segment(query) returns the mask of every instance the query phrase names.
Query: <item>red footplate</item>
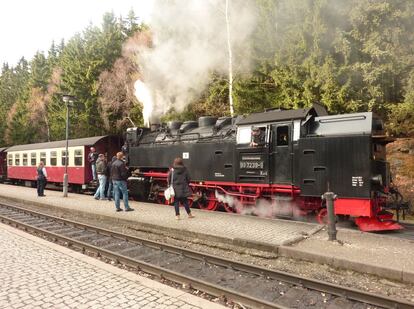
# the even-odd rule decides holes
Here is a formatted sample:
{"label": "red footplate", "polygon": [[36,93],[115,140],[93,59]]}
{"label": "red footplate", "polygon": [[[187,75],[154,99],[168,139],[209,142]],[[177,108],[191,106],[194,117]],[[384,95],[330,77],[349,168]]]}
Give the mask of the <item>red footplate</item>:
{"label": "red footplate", "polygon": [[380,221],[380,220],[376,218],[363,217],[359,217],[355,219],[355,222],[358,226],[360,230],[367,232],[381,231],[390,230],[399,230],[404,228],[401,225],[394,221]]}

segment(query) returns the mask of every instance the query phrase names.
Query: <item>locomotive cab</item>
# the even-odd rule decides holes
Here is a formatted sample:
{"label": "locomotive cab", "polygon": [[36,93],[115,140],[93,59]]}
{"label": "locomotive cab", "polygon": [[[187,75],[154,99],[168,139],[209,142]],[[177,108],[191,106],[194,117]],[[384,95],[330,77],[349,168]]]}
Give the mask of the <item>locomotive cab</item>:
{"label": "locomotive cab", "polygon": [[361,230],[368,231],[401,229],[400,225],[392,221],[392,214],[384,211],[386,204],[382,194],[389,183],[389,165],[385,160],[385,145],[388,140],[384,134],[381,124],[372,112],[316,117],[310,126],[310,134],[299,140],[299,171],[298,184],[301,188],[302,196],[319,196],[329,190],[334,192],[339,196],[335,203],[335,214],[355,217],[355,221]]}

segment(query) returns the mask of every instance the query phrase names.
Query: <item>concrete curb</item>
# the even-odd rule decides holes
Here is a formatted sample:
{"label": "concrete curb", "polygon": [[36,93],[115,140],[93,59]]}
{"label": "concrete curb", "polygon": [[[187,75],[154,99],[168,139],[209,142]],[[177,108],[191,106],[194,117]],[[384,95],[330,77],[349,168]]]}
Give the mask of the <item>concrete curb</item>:
{"label": "concrete curb", "polygon": [[385,267],[376,265],[347,260],[336,256],[319,254],[305,251],[292,247],[280,246],[278,252],[280,256],[282,256],[294,259],[298,259],[327,265],[338,268],[352,270],[361,273],[361,270],[366,273],[393,280],[396,280],[408,283],[414,283],[414,272],[406,271],[402,268],[398,269],[398,268]]}

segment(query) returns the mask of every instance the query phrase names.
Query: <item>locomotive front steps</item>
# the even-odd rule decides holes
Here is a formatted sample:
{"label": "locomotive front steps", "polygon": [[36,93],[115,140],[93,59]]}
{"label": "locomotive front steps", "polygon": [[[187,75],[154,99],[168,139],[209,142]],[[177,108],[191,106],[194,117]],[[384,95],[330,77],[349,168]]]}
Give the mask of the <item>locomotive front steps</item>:
{"label": "locomotive front steps", "polygon": [[62,192],[48,191],[45,198],[37,198],[35,189],[6,185],[0,185],[0,197],[9,201],[17,202],[47,213],[59,213],[63,216],[75,216],[82,220],[88,220],[92,219],[105,221],[115,227],[121,228],[127,233],[133,230],[155,233],[178,239],[190,240],[194,242],[209,244],[209,242],[221,243],[224,247],[228,244],[241,251],[250,249],[254,249],[268,252],[269,256],[284,256],[295,259],[302,259],[343,269],[348,269],[377,275],[384,278],[414,283],[414,250],[413,241],[395,238],[388,235],[371,234],[347,229],[338,229],[338,238],[341,242],[330,242],[326,231],[323,226],[309,223],[274,219],[269,219],[218,212],[193,210],[197,218],[190,220],[175,220],[173,207],[162,205],[137,202],[132,201],[131,205],[137,211],[129,213],[124,212],[116,213],[113,202],[95,200],[90,196],[70,193],[68,198],[62,198]]}

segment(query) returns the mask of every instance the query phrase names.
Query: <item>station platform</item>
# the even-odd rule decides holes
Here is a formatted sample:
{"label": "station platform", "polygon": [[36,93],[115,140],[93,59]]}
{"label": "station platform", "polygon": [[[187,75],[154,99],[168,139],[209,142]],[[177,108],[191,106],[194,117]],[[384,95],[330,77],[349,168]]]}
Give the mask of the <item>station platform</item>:
{"label": "station platform", "polygon": [[182,291],[116,267],[53,243],[44,240],[0,223],[0,257],[2,264],[0,271],[1,284],[0,289],[0,308],[174,308],[179,309],[213,308],[217,309],[225,307]]}
{"label": "station platform", "polygon": [[214,212],[192,209],[195,219],[188,219],[182,209],[181,220],[176,220],[173,207],[166,205],[161,205],[130,201],[130,206],[136,210],[132,212],[115,212],[114,202],[94,200],[92,196],[70,193],[67,198],[63,198],[62,192],[45,190],[46,197],[37,198],[36,189],[7,185],[0,185],[0,197],[19,203],[37,205],[44,207],[45,211],[50,208],[89,214],[104,220],[111,220],[116,224],[128,225],[138,230],[163,231],[180,235],[185,235],[205,241],[211,240],[264,251],[269,251],[282,256],[325,264],[339,268],[377,275],[381,277],[410,283],[414,283],[414,241],[392,237],[387,235],[367,233],[343,228],[338,229],[337,242],[330,242],[324,226],[312,223],[274,219],[268,219],[221,212]]}

